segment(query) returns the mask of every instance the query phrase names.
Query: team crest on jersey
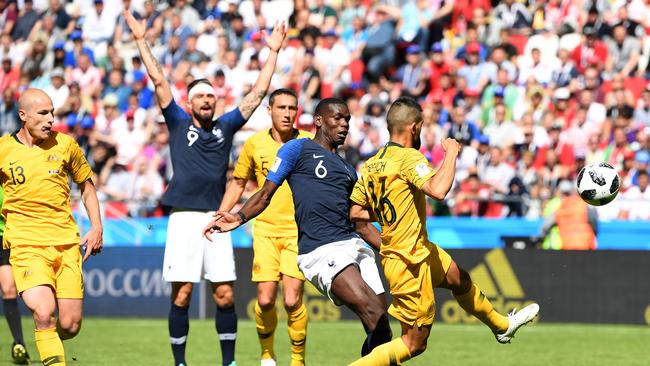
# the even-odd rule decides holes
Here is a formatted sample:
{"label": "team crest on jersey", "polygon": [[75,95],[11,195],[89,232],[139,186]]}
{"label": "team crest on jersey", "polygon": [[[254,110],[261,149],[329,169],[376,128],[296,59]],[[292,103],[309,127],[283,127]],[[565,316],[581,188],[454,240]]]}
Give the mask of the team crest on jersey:
{"label": "team crest on jersey", "polygon": [[61,156],[51,155],[49,155],[47,159],[47,160],[51,162],[53,161],[57,161],[61,160]]}
{"label": "team crest on jersey", "polygon": [[218,143],[220,143],[224,141],[223,133],[221,130],[221,129],[215,127],[214,129],[213,127],[212,133],[217,137],[218,141]]}

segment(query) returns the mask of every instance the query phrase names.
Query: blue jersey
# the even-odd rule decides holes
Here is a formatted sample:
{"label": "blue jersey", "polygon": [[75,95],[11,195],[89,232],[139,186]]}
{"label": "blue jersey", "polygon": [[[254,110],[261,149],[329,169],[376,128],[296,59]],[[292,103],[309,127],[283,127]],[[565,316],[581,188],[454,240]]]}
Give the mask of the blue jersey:
{"label": "blue jersey", "polygon": [[162,112],[169,130],[170,138],[170,146],[173,174],[170,184],[162,199],[162,204],[173,207],[200,210],[213,210],[218,209],[224,194],[230,153],[234,133],[241,128],[246,121],[238,108],[219,117],[211,132],[195,127],[190,116],[173,101]]}
{"label": "blue jersey", "polygon": [[311,139],[296,139],[285,143],[279,150],[275,162],[267,176],[268,180],[280,186],[284,180],[288,180],[293,196],[296,221],[298,229],[298,242],[299,254],[305,254],[323,245],[338,241],[346,240],[358,236],[353,225],[349,219],[350,200],[349,198],[357,179],[355,169],[338,155],[327,150]]}

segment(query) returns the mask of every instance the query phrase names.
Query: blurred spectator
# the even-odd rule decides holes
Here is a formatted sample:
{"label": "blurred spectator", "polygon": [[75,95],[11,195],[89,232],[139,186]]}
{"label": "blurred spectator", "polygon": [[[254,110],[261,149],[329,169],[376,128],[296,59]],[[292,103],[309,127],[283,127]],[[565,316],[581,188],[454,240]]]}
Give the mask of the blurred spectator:
{"label": "blurred spectator", "polygon": [[598,215],[594,207],[587,205],[578,195],[571,182],[566,180],[561,182],[559,189],[562,193],[562,197],[559,206],[555,212],[547,217],[541,230],[541,238],[545,238],[552,227],[557,226],[561,242],[561,248],[547,248],[551,249],[578,250],[591,250],[596,249],[596,235],[598,231]]}
{"label": "blurred spectator", "polygon": [[460,185],[459,191],[456,196],[454,211],[457,216],[480,217],[485,214],[486,202],[489,198],[489,188],[482,184],[477,174],[474,173],[469,175]]}
{"label": "blurred spectator", "polygon": [[406,59],[407,63],[399,68],[395,74],[394,79],[397,83],[402,95],[409,96],[417,99],[425,94],[427,85],[428,74],[421,59],[421,48],[417,45],[410,45],[406,51]]}
{"label": "blurred spectator", "polygon": [[613,73],[618,73],[627,76],[636,70],[640,54],[640,46],[638,40],[633,37],[628,35],[625,27],[621,24],[613,28],[612,34],[612,38],[607,41],[607,45],[611,64],[607,65],[606,69]]}
{"label": "blurred spectator", "polygon": [[18,116],[18,107],[17,102],[14,98],[15,89],[11,88],[7,88],[2,90],[2,101],[0,104],[0,137],[17,131],[22,126]]}
{"label": "blurred spectator", "polygon": [[127,191],[128,209],[130,216],[135,217],[144,217],[151,216],[158,205],[158,200],[162,197],[163,189],[163,181],[161,177],[146,157],[140,157],[134,162],[134,166],[130,175],[129,190]]}
{"label": "blurred spectator", "polygon": [[34,25],[38,21],[39,15],[33,8],[33,0],[23,0],[23,7],[21,8],[11,33],[13,41],[18,43],[23,41],[27,39]]}
{"label": "blurred spectator", "polygon": [[644,170],[638,171],[637,180],[637,185],[632,186],[624,192],[619,195],[621,209],[619,218],[630,220],[650,220],[650,189],[648,189],[648,173]]}
{"label": "blurred spectator", "polygon": [[13,67],[11,58],[4,58],[2,61],[2,70],[0,70],[0,90],[6,90],[10,88],[17,88],[20,75],[20,69]]}
{"label": "blurred spectator", "polygon": [[51,81],[49,85],[42,89],[48,94],[51,99],[55,110],[59,109],[64,105],[67,98],[69,94],[69,89],[65,82],[65,71],[61,68],[56,68],[50,72],[49,76]]}
{"label": "blurred spectator", "polygon": [[465,109],[462,107],[456,107],[452,110],[451,117],[451,125],[449,129],[448,137],[456,139],[460,143],[464,145],[470,145],[473,141],[479,139],[480,133],[476,125],[465,118]]}
{"label": "blurred spectator", "polygon": [[368,81],[377,81],[393,62],[395,57],[395,46],[393,40],[396,19],[392,19],[385,7],[379,6],[374,11],[373,21],[368,29],[368,39],[363,49],[362,56],[363,61],[366,67],[366,76]]}
{"label": "blurred spectator", "polygon": [[518,136],[518,130],[514,123],[507,117],[507,111],[504,104],[497,104],[494,108],[494,122],[492,123],[484,129],[484,133],[488,136],[493,146],[504,148],[514,145]]}

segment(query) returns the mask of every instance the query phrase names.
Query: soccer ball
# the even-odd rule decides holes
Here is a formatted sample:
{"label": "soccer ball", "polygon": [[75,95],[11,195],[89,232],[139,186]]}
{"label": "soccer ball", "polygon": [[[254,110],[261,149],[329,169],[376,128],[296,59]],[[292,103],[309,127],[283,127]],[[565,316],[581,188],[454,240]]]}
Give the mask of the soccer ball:
{"label": "soccer ball", "polygon": [[620,187],[620,179],[615,169],[610,165],[606,163],[593,163],[582,168],[578,175],[576,184],[578,193],[582,199],[590,205],[601,206],[611,202],[616,197]]}

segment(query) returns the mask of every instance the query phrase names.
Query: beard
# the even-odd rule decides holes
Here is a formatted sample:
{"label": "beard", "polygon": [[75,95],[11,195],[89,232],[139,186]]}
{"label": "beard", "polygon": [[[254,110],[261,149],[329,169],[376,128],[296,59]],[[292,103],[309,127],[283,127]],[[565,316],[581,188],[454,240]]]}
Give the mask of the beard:
{"label": "beard", "polygon": [[212,123],[214,114],[214,109],[212,109],[212,112],[209,117],[206,117],[202,115],[200,109],[198,112],[194,110],[192,112],[193,117],[203,126],[205,126],[210,127]]}
{"label": "beard", "polygon": [[421,139],[419,135],[417,137],[416,135],[413,141],[413,147],[415,150],[419,150],[421,146]]}

